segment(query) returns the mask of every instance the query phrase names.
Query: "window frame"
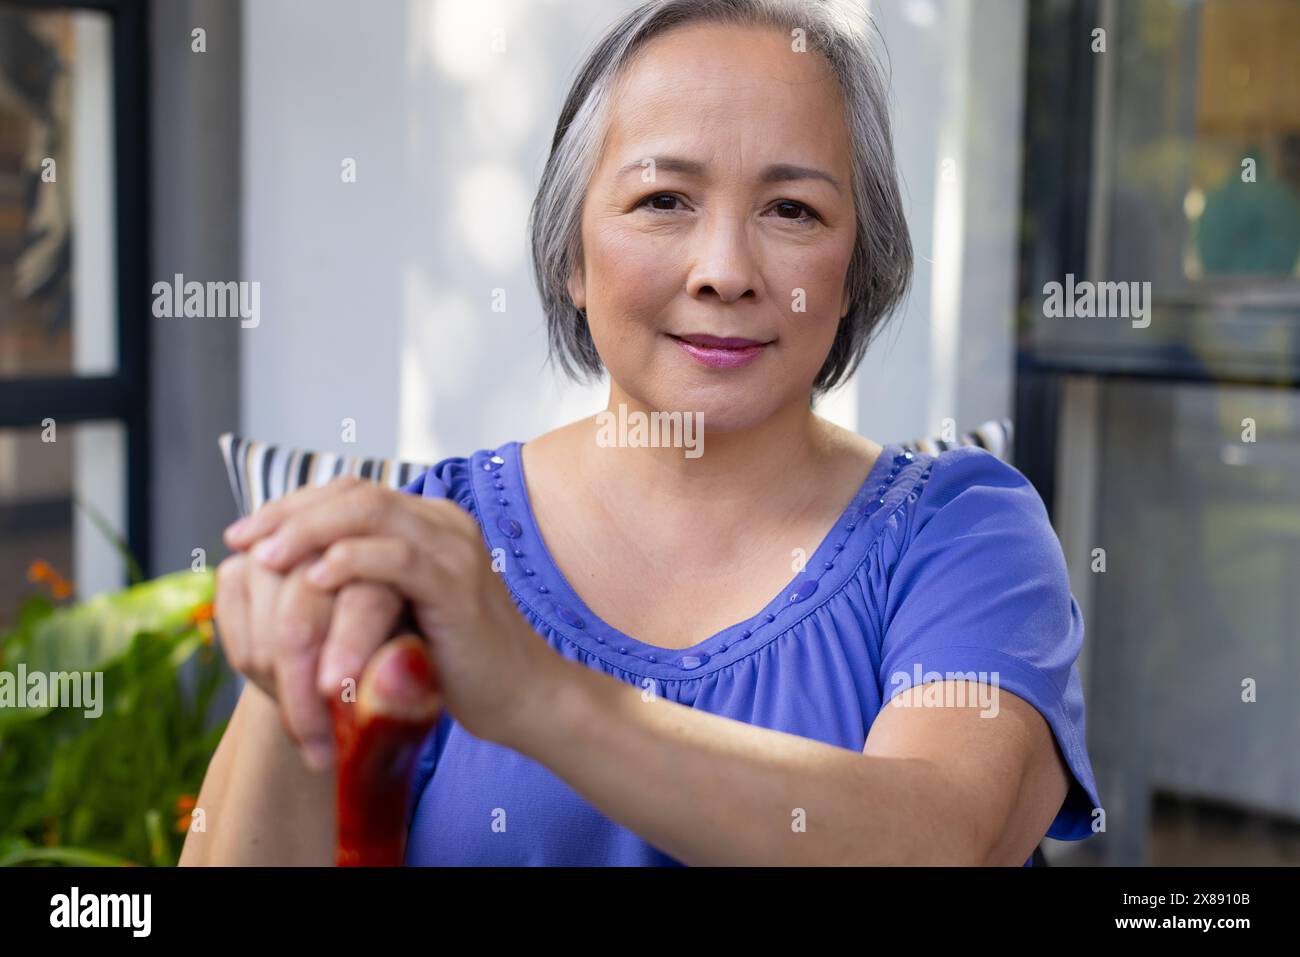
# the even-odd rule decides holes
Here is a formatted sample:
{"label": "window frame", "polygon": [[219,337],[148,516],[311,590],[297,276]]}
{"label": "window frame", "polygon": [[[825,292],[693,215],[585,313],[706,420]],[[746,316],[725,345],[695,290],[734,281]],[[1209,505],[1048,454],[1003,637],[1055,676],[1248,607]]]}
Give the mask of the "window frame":
{"label": "window frame", "polygon": [[149,131],[149,0],[0,0],[11,8],[42,12],[86,10],[108,14],[112,20],[113,147],[115,167],[114,200],[115,204],[117,369],[107,376],[34,376],[0,377],[0,428],[39,427],[44,418],[53,417],[59,424],[118,421],[125,431],[126,493],[126,542],[147,578],[151,556],[150,498],[151,456],[149,401],[152,390],[150,326]]}
{"label": "window frame", "polygon": [[[1039,350],[1026,334],[1029,304],[1041,302],[1044,282],[1061,280],[1069,273],[1087,277],[1096,185],[1095,152],[1104,134],[1098,128],[1099,56],[1114,55],[1116,37],[1110,36],[1110,0],[1054,0],[1028,4],[1023,129],[1014,403],[1016,428],[1014,464],[1031,480],[1054,515],[1059,417],[1063,401],[1063,382],[1071,375],[1086,375],[1103,381],[1130,380],[1198,384],[1210,389],[1218,385],[1300,388],[1300,361],[1269,366],[1225,353],[1199,365],[1155,352],[1135,358],[1097,352],[1071,355],[1059,350]],[[1240,295],[1208,291],[1201,303],[1249,309],[1251,305]],[[1108,27],[1109,54],[1092,54],[1089,44],[1092,29]]]}

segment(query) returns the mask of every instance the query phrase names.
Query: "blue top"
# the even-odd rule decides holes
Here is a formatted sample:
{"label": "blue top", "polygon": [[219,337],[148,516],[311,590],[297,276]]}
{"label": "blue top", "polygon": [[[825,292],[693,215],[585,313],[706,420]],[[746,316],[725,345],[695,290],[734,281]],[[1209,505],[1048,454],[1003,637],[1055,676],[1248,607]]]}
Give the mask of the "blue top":
{"label": "blue top", "polygon": [[[519,442],[442,460],[401,489],[414,495],[449,498],[474,515],[523,616],[555,652],[680,704],[861,752],[873,720],[893,695],[937,674],[975,672],[1036,706],[1050,726],[1073,776],[1067,797],[1047,835],[1060,840],[1090,837],[1092,809],[1101,807],[1085,742],[1084,699],[1075,663],[1085,628],[1070,589],[1063,554],[1039,495],[1019,471],[979,447],[959,447],[932,457],[887,444],[854,498],[801,571],[762,611],[684,650],[659,648],[620,632],[594,615],[561,575],[539,532],[523,482]],[[406,860],[409,865],[667,865],[681,864],[601,813],[545,767],[511,750],[472,736],[445,712],[418,757]]]}

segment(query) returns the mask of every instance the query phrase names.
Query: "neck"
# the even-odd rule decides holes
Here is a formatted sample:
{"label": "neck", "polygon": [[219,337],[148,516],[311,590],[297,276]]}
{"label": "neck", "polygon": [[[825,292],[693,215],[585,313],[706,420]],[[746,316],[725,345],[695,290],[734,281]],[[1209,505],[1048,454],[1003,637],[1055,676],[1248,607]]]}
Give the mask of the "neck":
{"label": "neck", "polygon": [[[702,422],[685,412],[681,435],[690,437],[694,447],[637,441],[634,423],[653,423],[654,410],[612,385],[604,413],[575,424],[573,458],[591,478],[592,491],[609,509],[622,508],[625,503],[658,504],[671,509],[675,504],[692,510],[697,518],[711,517],[730,525],[755,503],[788,497],[792,509],[806,497],[805,484],[791,479],[815,474],[833,455],[834,426],[814,414],[806,399],[791,403],[763,421],[747,428],[722,431],[711,429],[706,416]],[[626,437],[619,431],[622,423],[628,424]],[[610,434],[620,441],[608,445]],[[708,513],[697,510],[707,502]]]}

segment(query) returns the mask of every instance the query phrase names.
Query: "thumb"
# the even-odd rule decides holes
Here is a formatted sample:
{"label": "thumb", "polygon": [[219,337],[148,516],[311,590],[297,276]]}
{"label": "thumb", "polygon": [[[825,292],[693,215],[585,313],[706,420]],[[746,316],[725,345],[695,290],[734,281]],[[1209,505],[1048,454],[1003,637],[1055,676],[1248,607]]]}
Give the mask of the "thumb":
{"label": "thumb", "polygon": [[374,653],[362,674],[357,693],[358,718],[365,720],[373,716],[383,716],[404,721],[419,722],[435,718],[441,706],[441,696],[433,665],[429,658],[425,642],[417,635],[406,633],[386,642]]}

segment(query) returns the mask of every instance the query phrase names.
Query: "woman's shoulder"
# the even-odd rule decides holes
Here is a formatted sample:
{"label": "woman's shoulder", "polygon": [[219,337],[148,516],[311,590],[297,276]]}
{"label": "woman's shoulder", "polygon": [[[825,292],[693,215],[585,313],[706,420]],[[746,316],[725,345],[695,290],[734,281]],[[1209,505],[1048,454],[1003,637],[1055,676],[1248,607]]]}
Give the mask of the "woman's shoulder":
{"label": "woman's shoulder", "polygon": [[968,577],[975,571],[970,563],[979,563],[979,573],[1003,586],[1026,563],[1034,564],[1060,588],[1067,589],[1066,559],[1044,504],[1034,485],[1018,468],[979,446],[960,446],[933,453],[903,449],[896,457],[897,478],[881,496],[874,539],[881,563],[875,584],[885,588],[904,585],[909,577],[955,572]]}
{"label": "woman's shoulder", "polygon": [[1040,495],[1021,471],[984,449],[971,446],[913,456],[911,489],[885,519],[880,531],[881,561],[872,576],[881,596],[881,623],[885,633],[910,633],[963,645],[990,644],[1030,660],[1043,651],[1037,642],[1078,644],[1082,626],[1071,592],[1065,555]]}
{"label": "woman's shoulder", "polygon": [[1011,464],[979,446],[959,446],[931,455],[919,455],[923,467],[919,474],[919,486],[907,527],[910,535],[963,534],[966,529],[991,525],[1019,527],[1055,539],[1048,514],[1042,499],[1028,478]]}
{"label": "woman's shoulder", "polygon": [[1029,479],[1011,464],[979,446],[960,446],[932,454],[905,449],[896,456],[897,481],[883,493],[873,538],[879,561],[870,576],[878,590],[896,600],[924,580],[953,580],[950,575],[997,590],[1013,589],[1026,575],[1052,590],[1063,602],[1069,599],[1068,571],[1063,551],[1043,500]]}

